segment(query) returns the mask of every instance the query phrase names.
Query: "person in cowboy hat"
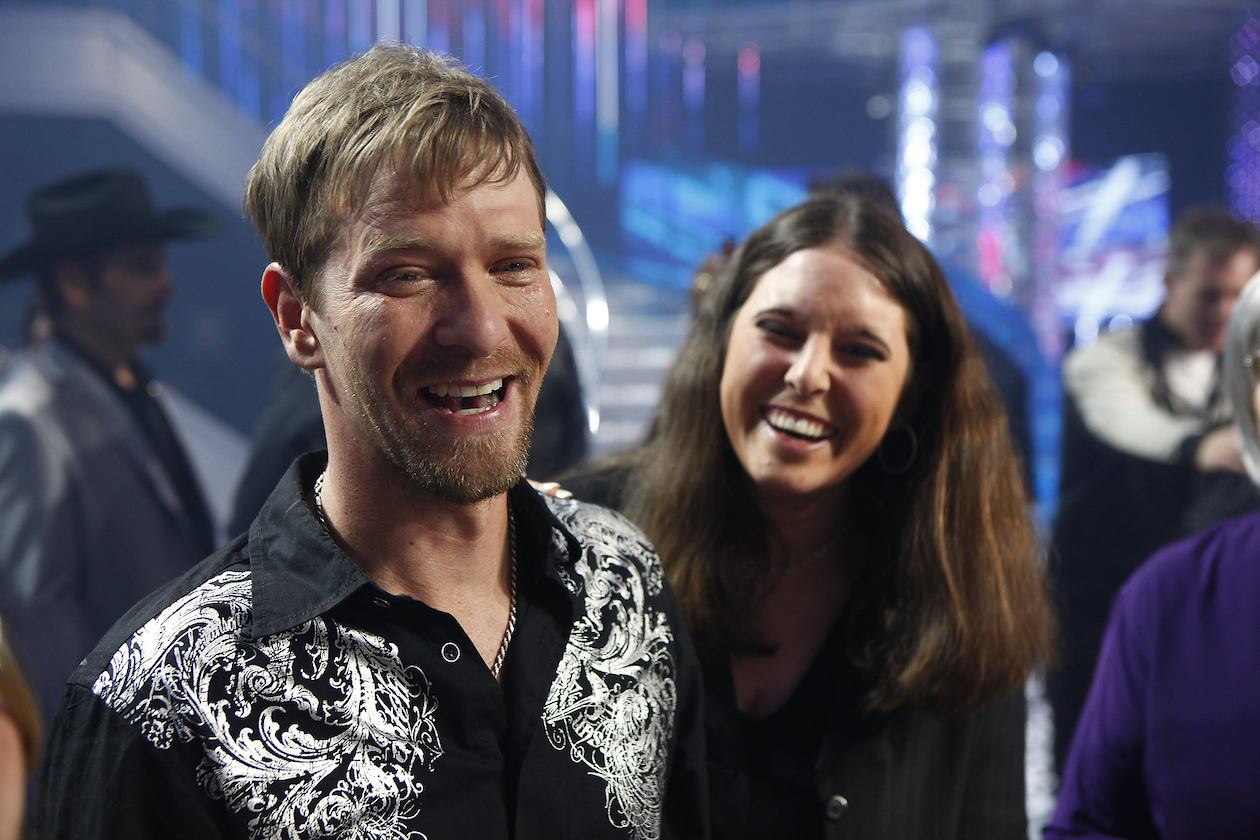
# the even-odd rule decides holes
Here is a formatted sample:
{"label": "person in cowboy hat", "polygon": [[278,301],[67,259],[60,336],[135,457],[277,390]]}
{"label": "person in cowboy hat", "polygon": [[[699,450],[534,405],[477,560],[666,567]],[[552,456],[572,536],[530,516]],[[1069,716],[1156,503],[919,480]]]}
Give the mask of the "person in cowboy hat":
{"label": "person in cowboy hat", "polygon": [[0,386],[0,607],[43,709],[54,709],[67,675],[98,639],[138,598],[187,569],[215,546],[210,515],[186,453],[161,404],[159,388],[137,357],[142,346],[163,339],[172,286],[165,248],[168,241],[205,235],[215,227],[212,217],[197,210],[156,208],[142,174],[129,169],[108,169],[82,174],[39,188],[27,200],[31,239],[0,258],[0,280],[28,277],[37,281],[36,310],[49,327],[18,358]]}

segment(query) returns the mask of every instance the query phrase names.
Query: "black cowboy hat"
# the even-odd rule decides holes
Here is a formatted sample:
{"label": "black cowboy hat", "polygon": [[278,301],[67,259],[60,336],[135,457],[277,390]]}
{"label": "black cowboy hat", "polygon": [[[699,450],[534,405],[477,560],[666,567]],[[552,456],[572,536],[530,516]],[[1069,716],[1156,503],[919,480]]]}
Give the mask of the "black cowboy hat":
{"label": "black cowboy hat", "polygon": [[33,233],[31,240],[0,258],[0,280],[36,273],[57,259],[90,257],[118,247],[208,235],[220,226],[214,217],[198,210],[179,208],[160,211],[155,208],[145,179],[137,170],[120,168],[93,171],[41,187],[29,196],[26,209]]}

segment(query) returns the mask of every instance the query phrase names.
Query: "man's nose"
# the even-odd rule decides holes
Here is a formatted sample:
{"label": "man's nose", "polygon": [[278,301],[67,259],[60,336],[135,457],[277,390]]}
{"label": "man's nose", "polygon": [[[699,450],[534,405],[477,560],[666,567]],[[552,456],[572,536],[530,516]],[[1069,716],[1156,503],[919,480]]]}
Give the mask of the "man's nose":
{"label": "man's nose", "polygon": [[472,357],[486,357],[496,352],[506,339],[508,332],[505,302],[492,280],[484,276],[467,275],[458,278],[449,283],[444,291],[445,297],[442,314],[435,328],[434,339],[440,346],[464,349]]}

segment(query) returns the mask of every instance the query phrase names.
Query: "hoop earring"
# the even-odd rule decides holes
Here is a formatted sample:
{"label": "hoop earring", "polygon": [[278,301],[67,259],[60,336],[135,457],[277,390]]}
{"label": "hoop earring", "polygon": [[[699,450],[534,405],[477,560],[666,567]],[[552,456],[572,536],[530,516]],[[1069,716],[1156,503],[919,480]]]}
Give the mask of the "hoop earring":
{"label": "hoop earring", "polygon": [[[896,476],[904,475],[913,465],[917,456],[917,437],[913,429],[906,422],[902,422],[886,434],[876,451],[876,456],[880,465],[889,475]],[[888,447],[889,439],[896,432],[904,432],[907,442],[904,447],[905,453],[901,454],[901,446]],[[893,456],[900,456],[901,463],[894,462],[890,467],[889,457],[886,453],[887,448],[895,449]]]}

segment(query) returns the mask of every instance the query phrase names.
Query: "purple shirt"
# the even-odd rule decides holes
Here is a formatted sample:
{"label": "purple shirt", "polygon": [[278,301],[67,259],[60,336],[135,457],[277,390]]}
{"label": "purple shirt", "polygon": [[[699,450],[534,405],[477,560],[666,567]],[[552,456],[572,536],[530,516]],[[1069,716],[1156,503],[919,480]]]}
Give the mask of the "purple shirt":
{"label": "purple shirt", "polygon": [[1045,838],[1237,838],[1260,837],[1260,513],[1228,522],[1158,552],[1134,574],[1116,598],[1089,697],[1072,743],[1054,818],[1046,829]]}

